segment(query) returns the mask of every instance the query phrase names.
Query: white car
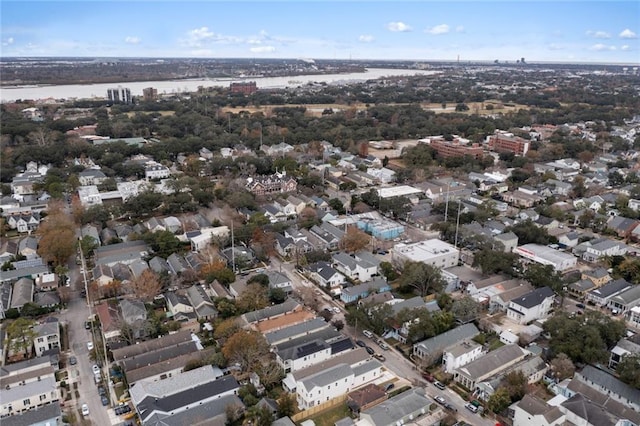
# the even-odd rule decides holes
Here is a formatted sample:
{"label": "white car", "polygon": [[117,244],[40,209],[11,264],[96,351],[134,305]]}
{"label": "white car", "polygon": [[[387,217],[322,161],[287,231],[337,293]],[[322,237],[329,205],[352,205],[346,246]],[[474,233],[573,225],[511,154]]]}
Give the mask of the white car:
{"label": "white car", "polygon": [[85,403],[86,404],[82,404],[81,411],[82,415],[86,417],[87,416],[89,415],[89,408],[87,404]]}
{"label": "white car", "polygon": [[91,342],[87,342],[87,347],[88,351],[90,351],[94,349],[94,347],[93,342],[89,341]]}
{"label": "white car", "polygon": [[101,373],[100,369],[97,364],[96,366],[95,363],[92,368],[93,370],[94,375],[99,375]]}
{"label": "white car", "polygon": [[363,333],[366,337],[371,338],[373,337],[373,333],[371,331],[367,330],[363,330]]}
{"label": "white car", "polygon": [[337,314],[341,313],[340,309],[337,307],[333,307],[333,312]]}

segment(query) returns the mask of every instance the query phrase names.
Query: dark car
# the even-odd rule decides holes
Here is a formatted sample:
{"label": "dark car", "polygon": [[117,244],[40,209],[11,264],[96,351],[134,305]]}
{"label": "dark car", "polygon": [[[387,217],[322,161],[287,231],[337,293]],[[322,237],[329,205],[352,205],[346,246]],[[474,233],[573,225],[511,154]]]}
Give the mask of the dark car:
{"label": "dark car", "polygon": [[432,384],[436,387],[441,390],[443,390],[447,387],[444,384],[438,381],[436,381]]}
{"label": "dark car", "polygon": [[105,388],[102,386],[98,386],[98,392],[100,396],[105,396],[106,394]]}
{"label": "dark car", "polygon": [[453,412],[457,412],[457,410],[453,405],[449,403],[445,403],[444,406],[444,408]]}
{"label": "dark car", "polygon": [[587,307],[582,303],[578,303],[577,302],[576,307],[581,309],[585,309]]}
{"label": "dark car", "polygon": [[103,406],[105,406],[109,405],[109,401],[107,397],[104,394],[101,398],[101,402]]}
{"label": "dark car", "polygon": [[365,348],[368,354],[372,355],[376,352],[373,350],[374,349],[368,346],[365,346]]}
{"label": "dark car", "polygon": [[125,414],[131,411],[131,407],[130,409],[129,405],[121,405],[117,407],[116,407],[114,411],[115,411],[116,415],[120,415]]}
{"label": "dark car", "polygon": [[69,359],[70,366],[71,365],[76,365],[77,363],[77,358],[75,356],[71,356]]}
{"label": "dark car", "polygon": [[367,346],[365,342],[361,340],[356,340],[356,344],[361,347],[365,347]]}
{"label": "dark car", "polygon": [[393,384],[395,383],[390,383],[385,386],[384,391],[387,392],[392,389],[393,389],[395,385]]}
{"label": "dark car", "polygon": [[435,378],[431,374],[424,372],[422,373],[422,377],[426,380],[431,383],[435,382]]}

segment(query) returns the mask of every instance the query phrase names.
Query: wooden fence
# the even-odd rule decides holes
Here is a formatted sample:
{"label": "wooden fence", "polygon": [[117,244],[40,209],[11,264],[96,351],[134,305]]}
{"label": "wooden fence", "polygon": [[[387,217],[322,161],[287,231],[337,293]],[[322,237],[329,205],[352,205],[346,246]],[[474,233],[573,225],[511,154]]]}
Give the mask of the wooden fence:
{"label": "wooden fence", "polygon": [[303,411],[302,411],[291,416],[291,420],[296,423],[313,416],[324,411],[331,409],[343,403],[347,399],[347,395],[344,394],[340,396]]}

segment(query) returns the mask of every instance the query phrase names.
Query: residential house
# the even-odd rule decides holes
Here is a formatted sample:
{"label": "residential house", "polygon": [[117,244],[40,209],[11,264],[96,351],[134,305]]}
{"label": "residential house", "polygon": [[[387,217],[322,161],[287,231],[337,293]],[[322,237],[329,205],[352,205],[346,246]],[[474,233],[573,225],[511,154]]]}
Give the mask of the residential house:
{"label": "residential house", "polygon": [[5,239],[0,246],[0,262],[3,264],[8,261],[15,257],[18,251],[18,244],[13,240]]}
{"label": "residential house", "polygon": [[355,257],[355,255],[350,255],[343,252],[333,254],[332,259],[332,266],[351,280],[365,282],[370,280],[374,275],[378,273],[377,264],[372,264],[364,260],[360,260]]}
{"label": "residential house", "polygon": [[156,179],[165,179],[171,176],[171,170],[167,167],[161,164],[154,161],[150,161],[144,165],[145,179],[149,180]]}
{"label": "residential house", "polygon": [[119,306],[123,322],[128,325],[131,332],[131,337],[134,339],[139,339],[145,337],[146,333],[146,329],[145,325],[147,320],[147,311],[144,303],[138,300],[123,299],[119,302]]}
{"label": "residential house", "polygon": [[511,253],[518,245],[518,239],[517,235],[512,232],[508,232],[506,233],[500,234],[493,237],[494,241],[498,242],[502,245],[504,253]]}
{"label": "residential house", "polygon": [[244,406],[237,395],[240,386],[235,378],[229,375],[212,380],[212,374],[204,374],[205,369],[212,369],[210,365],[195,370],[177,375],[162,381],[149,393],[132,393],[132,401],[143,425],[145,426],[163,424],[196,424],[205,419],[212,424],[226,424],[226,410],[228,406],[236,406],[241,410]]}
{"label": "residential house", "polygon": [[621,216],[613,216],[608,220],[607,224],[607,228],[611,230],[616,233],[619,238],[629,238],[634,230],[640,223],[640,221],[633,219],[626,218]]}
{"label": "residential house", "polygon": [[95,306],[96,314],[100,322],[100,332],[102,333],[102,337],[106,342],[119,341],[121,334],[121,330],[122,320],[117,305],[105,301]]}
{"label": "residential house", "polygon": [[278,288],[285,292],[286,294],[290,294],[293,290],[292,283],[291,279],[287,276],[286,272],[282,273],[277,271],[267,270],[265,273],[269,280],[269,284],[268,285],[270,289],[274,289]]}
{"label": "residential house", "polygon": [[537,289],[510,302],[507,312],[507,317],[520,324],[526,324],[536,320],[543,319],[548,317],[553,306],[555,298],[555,294],[551,288],[544,286]]}
{"label": "residential house", "polygon": [[553,406],[535,396],[527,394],[520,400],[514,403],[509,407],[510,416],[513,420],[513,426],[563,426],[566,422],[566,417],[558,406]]}
{"label": "residential house", "polygon": [[467,389],[475,392],[477,389],[477,385],[514,365],[525,358],[529,353],[515,344],[501,347],[457,369],[454,374],[454,380],[459,383]]}
{"label": "residential house", "polygon": [[583,260],[594,263],[600,261],[603,257],[612,256],[624,256],[628,250],[628,246],[620,241],[611,240],[606,238],[598,238],[600,239],[591,240],[586,248],[586,250],[582,256]]}
{"label": "residential house", "polygon": [[2,366],[0,370],[0,410],[1,423],[9,425],[18,424],[18,415],[25,413],[32,412],[49,404],[59,407],[60,393],[56,380],[54,368],[49,357],[38,357],[28,360]]}
{"label": "residential house", "polygon": [[635,334],[630,337],[624,337],[618,341],[615,347],[611,350],[611,354],[609,360],[608,367],[613,370],[615,370],[617,366],[622,360],[626,356],[631,355],[635,355],[640,354],[640,334]]}
{"label": "residential house", "polygon": [[158,256],[156,256],[149,260],[149,266],[152,271],[158,274],[160,274],[165,273],[170,271],[170,269],[165,259],[162,258]]}
{"label": "residential house", "polygon": [[18,253],[23,256],[28,260],[37,258],[38,256],[37,250],[38,246],[38,241],[34,236],[29,236],[20,240],[18,246]]}
{"label": "residential house", "polygon": [[34,304],[44,308],[50,308],[52,309],[58,307],[61,303],[60,297],[56,291],[46,291],[44,292],[36,292],[34,295]]}
{"label": "residential house", "polygon": [[603,370],[587,364],[580,372],[576,372],[574,378],[589,387],[607,395],[612,399],[636,411],[640,411],[640,389],[635,388],[623,382],[611,374]]}
{"label": "residential house", "polygon": [[640,199],[629,199],[628,203],[628,207],[631,209],[635,211],[639,211],[640,209]]}
{"label": "residential house", "polygon": [[124,243],[111,244],[99,247],[95,251],[95,264],[112,266],[118,263],[129,264],[146,257],[149,253],[149,249],[144,241],[137,240]]}
{"label": "residential house", "polygon": [[262,195],[276,193],[295,192],[297,188],[297,183],[294,178],[286,176],[286,172],[284,172],[268,176],[261,176],[249,178],[247,180],[246,189],[254,195]]}
{"label": "residential house", "polygon": [[14,308],[20,311],[24,305],[24,304],[33,302],[34,292],[34,281],[29,278],[21,278],[14,283],[12,292],[10,308]]}
{"label": "residential house", "polygon": [[284,236],[284,235],[275,232],[275,246],[276,250],[280,256],[287,257],[291,256],[296,254],[297,247],[293,239]]}
{"label": "residential house", "polygon": [[9,424],[16,425],[16,426],[23,425],[43,426],[63,424],[60,404],[56,402],[57,403],[48,403],[39,407],[17,414],[12,415],[8,418],[3,419]]}
{"label": "residential house", "polygon": [[323,247],[319,247],[319,248],[331,250],[336,250],[345,232],[332,225],[325,222],[320,225],[315,225],[310,229],[310,233],[314,235],[322,241]]}
{"label": "residential house", "polygon": [[39,213],[34,212],[26,214],[14,214],[10,215],[6,218],[6,222],[10,229],[16,229],[20,233],[30,233],[38,228],[41,219]]}
{"label": "residential house", "polygon": [[[631,308],[628,313],[628,320],[629,324],[637,328],[640,328],[640,306],[636,306],[636,307]],[[1,287],[0,290],[1,291]]]}
{"label": "residential house", "polygon": [[516,207],[525,208],[530,208],[544,200],[542,197],[536,194],[530,194],[519,189],[515,191],[509,191],[502,193],[502,200]]}
{"label": "residential house", "polygon": [[326,262],[318,262],[305,266],[304,268],[309,277],[319,285],[329,289],[332,294],[335,295],[341,294],[344,288],[342,288],[346,281],[345,277],[337,271]]}
{"label": "residential house", "polygon": [[168,311],[172,316],[176,316],[178,314],[189,314],[194,313],[194,308],[191,303],[188,297],[171,292],[167,292],[164,296],[167,306]]}
{"label": "residential house", "polygon": [[295,300],[289,297],[285,302],[267,307],[259,310],[246,313],[240,317],[241,323],[245,326],[249,325],[284,316],[293,313],[303,311],[303,306]]}
{"label": "residential house", "polygon": [[389,283],[387,283],[386,279],[382,277],[373,277],[373,279],[367,282],[350,287],[343,288],[339,298],[346,304],[355,302],[362,298],[367,297],[369,294],[386,292],[391,290]]}
{"label": "residential house", "polygon": [[420,422],[420,417],[429,414],[434,406],[432,399],[427,396],[423,388],[417,387],[397,395],[370,408],[361,411],[360,415],[360,419],[367,422],[367,425],[376,426],[390,426],[406,424],[410,424],[413,422]]}
{"label": "residential house", "polygon": [[623,279],[618,279],[608,283],[587,293],[585,299],[589,302],[602,307],[606,306],[611,298],[630,288],[633,285]]}
{"label": "residential house", "polygon": [[33,331],[37,334],[34,340],[34,348],[36,356],[43,356],[44,352],[52,349],[61,348],[60,329],[58,319],[54,317],[51,317],[44,322],[33,327]]}
{"label": "residential house", "polygon": [[615,311],[624,315],[632,308],[640,305],[640,286],[634,286],[615,295],[610,298],[606,306],[613,311]]}
{"label": "residential house", "polygon": [[187,297],[194,309],[198,319],[211,320],[216,318],[218,313],[212,301],[203,288],[199,285],[196,284],[187,289]]}
{"label": "residential house", "polygon": [[82,186],[95,185],[100,185],[109,178],[99,169],[93,168],[89,168],[79,173],[78,177],[79,181]]}
{"label": "residential house", "polygon": [[59,284],[59,280],[58,276],[54,273],[48,273],[50,274],[45,274],[41,276],[36,279],[36,291],[53,291],[57,289]]}
{"label": "residential house", "polygon": [[296,397],[299,409],[304,410],[319,405],[336,397],[368,384],[377,379],[382,375],[382,364],[374,359],[372,359],[354,368],[349,365],[343,364],[337,365],[325,371],[319,372],[300,381],[297,386],[296,393]]}
{"label": "residential house", "polygon": [[440,359],[445,349],[449,348],[456,343],[474,338],[480,333],[476,326],[472,323],[468,323],[452,329],[433,337],[417,343],[413,344],[413,356],[431,364]]}
{"label": "residential house", "polygon": [[567,233],[562,235],[558,236],[558,241],[562,246],[571,248],[576,247],[579,242],[580,235],[579,233],[574,231],[571,231]]}
{"label": "residential house", "polygon": [[[292,371],[296,371],[329,359],[334,353],[333,343],[337,341],[342,342],[346,342],[343,335],[333,328],[324,328],[277,344],[272,347],[272,352],[276,353],[276,360],[285,371],[285,373]],[[348,342],[347,347],[353,348],[353,344]]]}
{"label": "residential house", "polygon": [[291,325],[265,333],[264,336],[269,345],[275,345],[313,333],[330,327],[330,324],[320,317],[316,317],[303,322]]}
{"label": "residential house", "polygon": [[[386,400],[388,397],[387,393],[379,386],[373,383],[351,392],[347,396],[347,405],[352,412],[358,414],[362,411],[375,406],[380,403]],[[337,426],[338,422],[336,422]]]}
{"label": "residential house", "polygon": [[283,156],[293,151],[294,147],[282,141],[281,143],[270,146],[266,145],[262,145],[260,149],[264,152],[269,156],[273,157],[278,156]]}
{"label": "residential house", "polygon": [[443,352],[442,362],[444,371],[449,374],[453,374],[455,370],[477,359],[486,353],[481,345],[468,339],[458,342],[457,342],[445,349]]}
{"label": "residential house", "polygon": [[178,275],[189,269],[189,266],[183,256],[177,253],[172,253],[167,259],[167,263],[169,270],[170,274]]}
{"label": "residential house", "polygon": [[618,410],[626,413],[624,419],[617,413],[612,412],[611,407],[613,404],[605,402],[600,404],[601,400],[595,401],[587,397],[580,393],[573,393],[571,397],[561,403],[559,407],[565,416],[566,420],[566,424],[576,425],[597,426],[608,426],[631,425],[639,424],[637,422],[626,420],[634,417],[628,416],[630,410]]}
{"label": "residential house", "polygon": [[545,186],[550,187],[552,195],[563,196],[568,196],[572,189],[572,185],[569,183],[557,180],[558,179],[550,179],[545,182]]}

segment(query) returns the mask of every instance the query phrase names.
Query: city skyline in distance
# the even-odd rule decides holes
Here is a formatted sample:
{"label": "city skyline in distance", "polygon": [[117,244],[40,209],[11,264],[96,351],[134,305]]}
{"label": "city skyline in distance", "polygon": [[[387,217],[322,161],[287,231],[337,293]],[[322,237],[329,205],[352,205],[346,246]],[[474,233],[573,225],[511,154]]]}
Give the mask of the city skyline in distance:
{"label": "city skyline in distance", "polygon": [[207,1],[185,2],[162,1],[112,2],[90,1],[3,1],[1,8],[1,57],[58,57],[293,58],[366,60],[371,59],[406,60],[514,62],[524,57],[527,62],[596,63],[640,64],[640,2],[544,1],[448,1],[414,1],[402,2],[380,1],[299,1]]}

